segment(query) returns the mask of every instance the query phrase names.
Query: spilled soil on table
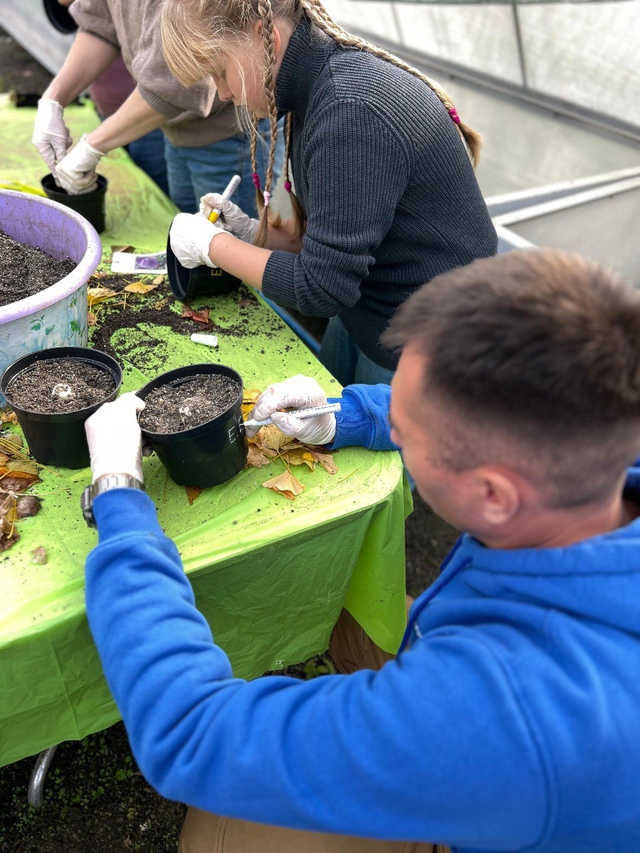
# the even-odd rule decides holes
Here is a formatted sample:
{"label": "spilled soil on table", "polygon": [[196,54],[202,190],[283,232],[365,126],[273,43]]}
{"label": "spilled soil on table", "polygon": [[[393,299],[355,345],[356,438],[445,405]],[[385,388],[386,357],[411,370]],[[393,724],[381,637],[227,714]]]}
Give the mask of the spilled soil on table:
{"label": "spilled soil on table", "polygon": [[[44,803],[41,809],[34,809],[27,804],[27,788],[35,758],[24,759],[0,770],[0,853],[115,853],[175,853],[185,806],[162,799],[150,788],[136,767],[122,723],[80,741],[65,743],[59,747],[44,785]],[[414,596],[427,587],[437,575],[439,565],[457,537],[452,529],[437,518],[420,498],[415,496],[413,512],[406,521],[407,589]],[[0,29],[0,91],[16,91],[20,96],[33,95],[30,102],[35,103],[50,81],[52,75]],[[90,329],[92,345],[111,354],[109,320],[105,313],[101,326]],[[175,311],[162,311],[163,320],[185,334],[204,330]],[[290,675],[305,678],[328,671],[325,661],[315,659],[288,669]],[[133,324],[157,318],[159,310],[150,306],[126,318]],[[325,321],[295,316],[319,340],[324,329]],[[174,303],[168,292],[159,287],[158,299],[168,298],[167,309]],[[317,743],[310,748],[321,750],[323,744]]]}

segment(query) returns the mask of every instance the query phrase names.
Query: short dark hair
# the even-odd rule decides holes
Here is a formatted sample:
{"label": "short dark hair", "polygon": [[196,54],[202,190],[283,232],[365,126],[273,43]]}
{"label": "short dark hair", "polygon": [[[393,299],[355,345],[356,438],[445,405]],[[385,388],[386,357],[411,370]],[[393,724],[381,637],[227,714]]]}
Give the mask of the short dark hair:
{"label": "short dark hair", "polygon": [[[398,309],[382,339],[390,348],[412,347],[425,355],[427,366],[424,379],[425,394],[436,394],[483,430],[492,429],[532,446],[546,458],[546,477],[566,450],[571,459],[561,465],[563,483],[555,476],[558,501],[566,504],[571,490],[574,501],[591,499],[587,493],[606,491],[640,450],[640,295],[619,276],[582,257],[557,249],[516,250],[449,271],[429,281]],[[593,472],[575,458],[579,453],[593,458]],[[594,477],[593,489],[579,488],[581,478]],[[468,458],[478,458],[479,449],[458,448]],[[457,452],[449,453],[452,466],[463,464]],[[578,465],[574,477],[567,472]]]}

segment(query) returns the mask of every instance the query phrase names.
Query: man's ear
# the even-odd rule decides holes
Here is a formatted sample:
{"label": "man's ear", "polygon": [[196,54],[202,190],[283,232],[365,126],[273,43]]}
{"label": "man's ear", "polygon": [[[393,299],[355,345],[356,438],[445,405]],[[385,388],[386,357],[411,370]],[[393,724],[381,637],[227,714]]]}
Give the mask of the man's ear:
{"label": "man's ear", "polygon": [[523,497],[518,478],[508,470],[494,466],[480,466],[474,473],[474,490],[476,497],[476,509],[480,514],[483,522],[494,529],[510,522],[518,512],[523,502]]}

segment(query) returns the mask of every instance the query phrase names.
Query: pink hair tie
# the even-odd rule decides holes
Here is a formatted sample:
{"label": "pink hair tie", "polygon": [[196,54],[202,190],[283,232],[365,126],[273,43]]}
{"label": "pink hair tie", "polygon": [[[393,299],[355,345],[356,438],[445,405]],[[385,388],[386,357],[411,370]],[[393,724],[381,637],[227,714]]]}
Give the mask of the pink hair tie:
{"label": "pink hair tie", "polygon": [[461,123],[461,120],[455,108],[451,108],[447,110],[449,114],[454,123],[459,124]]}
{"label": "pink hair tie", "polygon": [[268,191],[264,191],[264,206],[268,208],[270,200],[272,194]]}
{"label": "pink hair tie", "polygon": [[292,185],[290,181],[286,180],[284,183],[284,188],[286,192],[290,194],[292,190]]}
{"label": "pink hair tie", "polygon": [[260,191],[260,179],[258,174],[253,172],[252,177],[253,183],[256,189]]}

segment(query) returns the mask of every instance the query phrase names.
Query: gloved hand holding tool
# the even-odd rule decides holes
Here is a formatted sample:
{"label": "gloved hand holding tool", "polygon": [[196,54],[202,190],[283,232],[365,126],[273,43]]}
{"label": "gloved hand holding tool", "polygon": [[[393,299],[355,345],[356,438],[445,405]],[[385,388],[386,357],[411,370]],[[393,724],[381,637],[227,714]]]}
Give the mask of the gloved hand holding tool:
{"label": "gloved hand holding tool", "polygon": [[38,103],[32,138],[32,142],[37,148],[50,171],[55,179],[57,165],[66,155],[72,143],[72,139],[63,117],[64,110],[61,104],[52,99],[42,98]]}
{"label": "gloved hand holding tool", "polygon": [[86,141],[86,133],[78,143],[57,165],[54,175],[57,183],[71,195],[76,195],[93,191],[97,188],[97,181],[96,168],[104,153],[95,148]]}
{"label": "gloved hand holding tool", "polygon": [[215,193],[209,193],[201,198],[200,205],[200,212],[207,217],[216,211],[220,211],[220,220],[224,225],[226,230],[244,242],[253,243],[259,228],[259,220],[251,218],[246,214],[233,202],[223,199],[221,194]]}
{"label": "gloved hand holding tool", "polygon": [[[336,430],[336,418],[334,411],[309,418],[302,418],[291,412],[287,413],[279,410],[290,408],[299,409],[307,409],[318,406],[326,407],[328,403],[326,395],[315,379],[300,374],[280,383],[275,383],[267,388],[260,396],[248,416],[248,420],[265,421],[269,419],[284,433],[305,443],[318,445],[330,443],[334,439]],[[245,428],[249,436],[255,435],[260,427],[251,424]]]}

